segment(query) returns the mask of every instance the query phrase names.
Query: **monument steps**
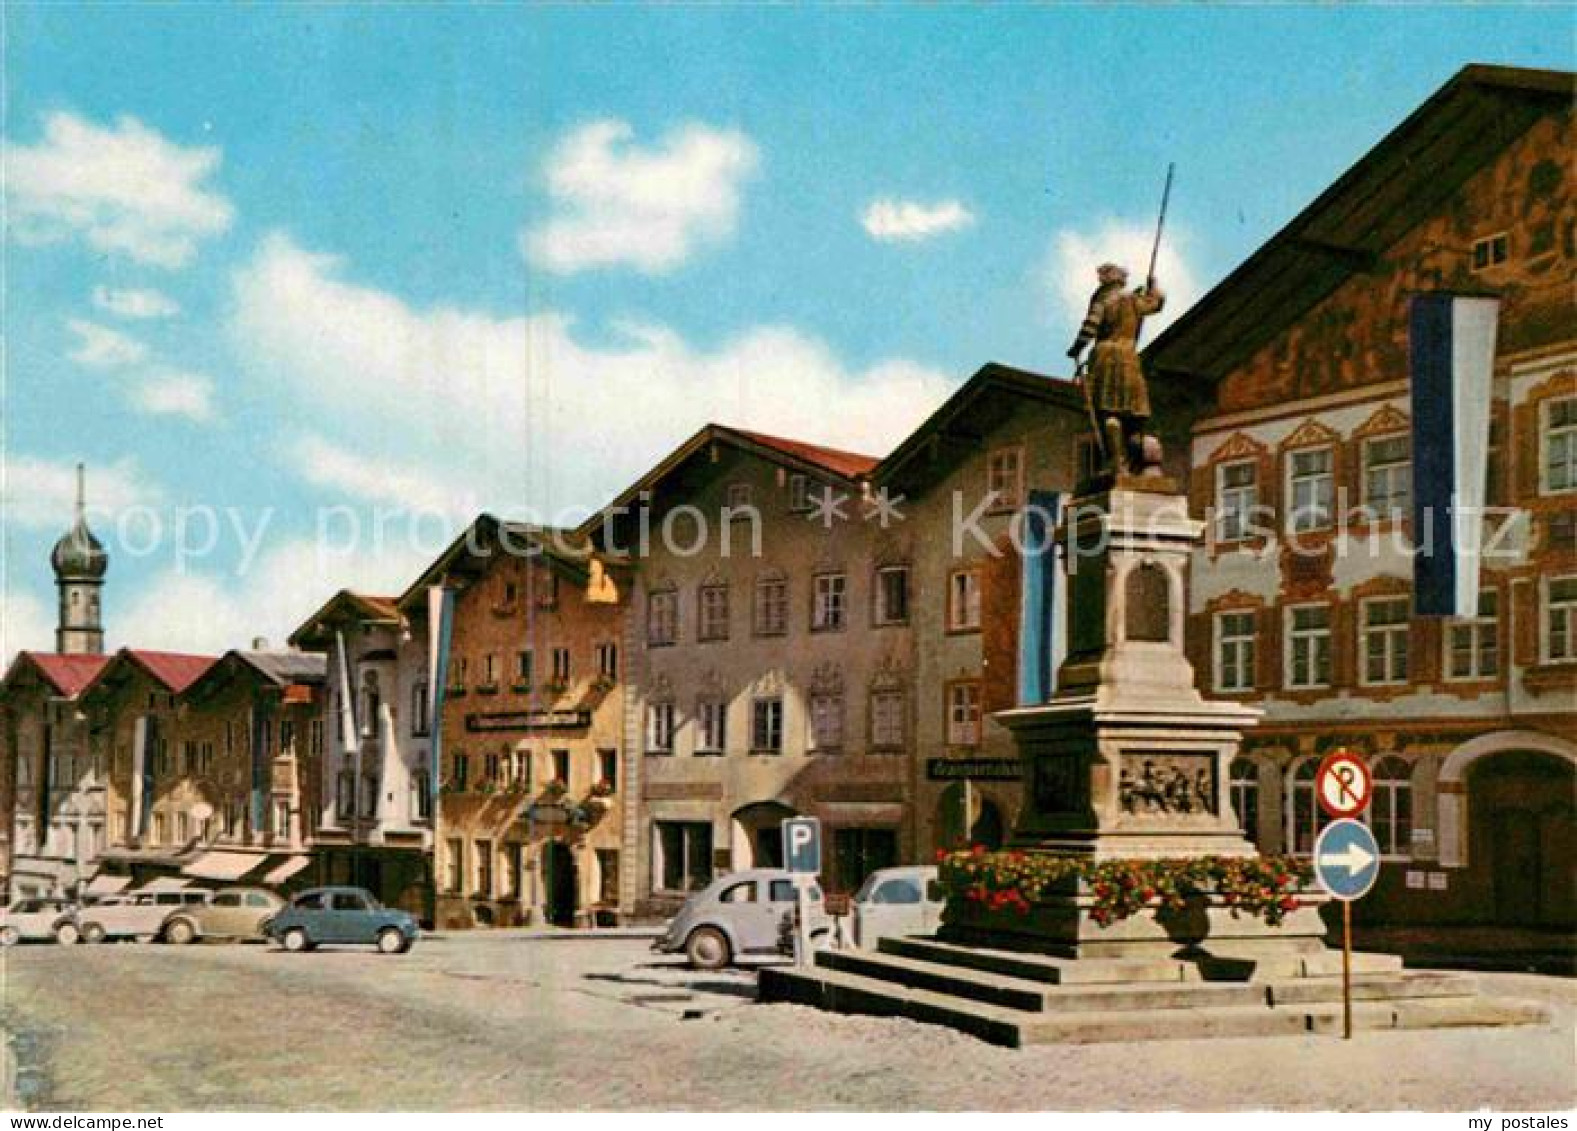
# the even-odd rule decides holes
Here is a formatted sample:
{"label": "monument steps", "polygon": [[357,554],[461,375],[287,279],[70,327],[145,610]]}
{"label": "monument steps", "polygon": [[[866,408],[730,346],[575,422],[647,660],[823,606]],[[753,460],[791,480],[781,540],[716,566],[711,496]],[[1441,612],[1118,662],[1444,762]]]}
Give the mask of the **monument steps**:
{"label": "monument steps", "polygon": [[[890,943],[900,950],[930,947],[955,953],[972,949],[906,938],[884,941],[883,951],[828,951],[819,953],[813,968],[765,968],[760,973],[760,1001],[797,1003],[841,1013],[904,1018],[943,1025],[1008,1048],[1043,1043],[1082,1043],[1339,1033],[1342,1025],[1341,980],[1325,974],[1234,983],[1182,979],[1095,983],[1055,984],[1044,977],[1054,959],[1002,952],[969,954],[974,961],[1035,968],[1042,977],[1023,978],[948,959],[928,960],[893,952]],[[1512,1025],[1547,1022],[1550,1012],[1540,1004],[1479,996],[1473,977],[1441,972],[1403,971],[1389,968],[1353,978],[1354,1028],[1368,1030]],[[1077,967],[1106,964],[1079,960],[1067,964]],[[1148,963],[1152,975],[1165,963]]]}

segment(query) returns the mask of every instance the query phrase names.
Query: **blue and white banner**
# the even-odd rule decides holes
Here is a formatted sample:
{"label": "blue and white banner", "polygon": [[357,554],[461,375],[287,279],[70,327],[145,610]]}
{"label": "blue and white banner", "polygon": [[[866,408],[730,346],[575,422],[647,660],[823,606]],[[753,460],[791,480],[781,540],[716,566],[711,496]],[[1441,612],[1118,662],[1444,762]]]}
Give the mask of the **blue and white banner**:
{"label": "blue and white banner", "polygon": [[1499,299],[1438,293],[1412,297],[1409,330],[1413,441],[1414,607],[1418,615],[1469,617],[1476,615],[1480,572],[1480,549],[1486,488],[1490,411]]}
{"label": "blue and white banner", "polygon": [[1021,514],[1022,571],[1020,640],[1018,670],[1018,704],[1024,706],[1047,703],[1055,688],[1056,675],[1065,651],[1060,610],[1064,600],[1062,567],[1056,544],[1056,531],[1061,515],[1063,496],[1058,492],[1030,490],[1027,508]]}
{"label": "blue and white banner", "polygon": [[436,855],[440,792],[443,765],[442,718],[448,673],[455,597],[454,590],[434,585],[428,591],[429,668],[428,685],[430,704],[431,761],[428,785],[431,792],[431,808],[434,831],[434,851]]}

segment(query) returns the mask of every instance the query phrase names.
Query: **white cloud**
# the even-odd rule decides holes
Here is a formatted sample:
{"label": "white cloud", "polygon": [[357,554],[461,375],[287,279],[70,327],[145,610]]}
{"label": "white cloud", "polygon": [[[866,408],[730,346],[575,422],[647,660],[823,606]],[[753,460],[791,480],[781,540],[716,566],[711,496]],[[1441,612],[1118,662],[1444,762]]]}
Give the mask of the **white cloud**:
{"label": "white cloud", "polygon": [[[1063,229],[1054,236],[1047,254],[1043,280],[1055,306],[1052,321],[1067,328],[1066,339],[1070,344],[1088,308],[1090,298],[1097,285],[1096,268],[1109,261],[1129,268],[1131,285],[1142,284],[1153,247],[1154,226],[1107,217],[1084,229]],[[1202,291],[1197,275],[1184,256],[1189,236],[1183,231],[1169,227],[1161,246],[1156,271],[1158,284],[1167,298],[1162,312],[1145,320],[1144,340],[1148,342],[1198,300]]]}
{"label": "white cloud", "polygon": [[328,429],[305,475],[367,498],[466,499],[514,513],[527,503],[546,519],[561,505],[597,507],[709,419],[880,455],[921,421],[956,384],[951,377],[907,360],[887,360],[862,369],[846,367],[825,344],[793,328],[767,326],[746,330],[710,351],[699,350],[663,326],[621,324],[612,343],[588,344],[568,318],[553,313],[507,319],[453,308],[416,309],[388,293],[343,280],[337,260],[301,249],[285,237],[274,235],[236,277],[234,337],[251,375],[296,401]]}
{"label": "white cloud", "polygon": [[66,321],[67,328],[77,336],[77,342],[66,354],[70,359],[88,367],[104,369],[118,368],[140,363],[147,355],[147,348],[142,342],[124,333],[89,321],[73,318]]}
{"label": "white cloud", "polygon": [[958,200],[945,200],[930,204],[903,200],[881,199],[870,203],[862,217],[862,225],[873,239],[884,242],[924,240],[936,235],[968,227],[976,221],[973,213]]}
{"label": "white cloud", "polygon": [[[12,453],[5,460],[3,480],[5,521],[24,527],[65,530],[71,522],[76,496],[76,465]],[[164,502],[164,491],[145,477],[134,461],[125,458],[109,465],[90,463],[85,474],[89,522],[110,520],[132,507],[156,506]]]}
{"label": "white cloud", "polygon": [[180,306],[167,295],[155,289],[121,288],[111,288],[100,285],[93,289],[92,298],[94,305],[102,310],[119,317],[133,319],[150,319],[172,317],[180,312]]}
{"label": "white cloud", "polygon": [[533,264],[560,274],[627,263],[646,273],[662,273],[681,265],[698,246],[724,241],[735,231],[742,185],[758,167],[758,148],[744,133],[691,123],[670,132],[657,145],[645,148],[632,144],[633,130],[623,121],[601,119],[570,133],[549,156],[545,171],[548,190],[558,206],[559,214],[522,236],[522,250]]}
{"label": "white cloud", "polygon": [[5,662],[1,672],[8,668],[16,653],[23,650],[54,651],[55,609],[29,592],[20,591],[13,587],[4,597],[0,610],[0,657]]}
{"label": "white cloud", "polygon": [[178,416],[197,423],[204,423],[213,419],[215,413],[212,401],[213,387],[212,381],[204,375],[177,371],[158,371],[144,377],[129,392],[131,402],[135,408],[148,415]]}
{"label": "white cloud", "polygon": [[222,161],[217,147],[182,147],[130,116],[121,116],[112,127],[101,126],[67,111],[46,115],[42,140],[32,146],[9,142],[4,145],[10,223],[17,237],[27,242],[54,242],[78,236],[97,251],[122,254],[140,262],[166,268],[183,267],[194,257],[200,241],[226,231],[235,215],[231,203],[204,184]]}
{"label": "white cloud", "polygon": [[460,497],[445,489],[444,484],[406,467],[369,459],[317,435],[306,435],[288,444],[284,453],[286,459],[307,481],[353,499],[468,517],[481,509],[472,492]]}

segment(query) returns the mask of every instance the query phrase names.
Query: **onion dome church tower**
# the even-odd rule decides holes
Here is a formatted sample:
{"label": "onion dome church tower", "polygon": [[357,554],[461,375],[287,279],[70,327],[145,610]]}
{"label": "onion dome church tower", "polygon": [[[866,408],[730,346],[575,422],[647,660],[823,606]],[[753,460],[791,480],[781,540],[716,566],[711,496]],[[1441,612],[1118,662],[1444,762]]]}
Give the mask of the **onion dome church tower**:
{"label": "onion dome church tower", "polygon": [[104,647],[100,595],[108,565],[108,555],[101,544],[88,528],[85,515],[85,478],[83,464],[77,464],[77,494],[74,525],[56,542],[51,554],[51,562],[59,591],[59,607],[56,640],[56,652],[76,654],[102,654]]}

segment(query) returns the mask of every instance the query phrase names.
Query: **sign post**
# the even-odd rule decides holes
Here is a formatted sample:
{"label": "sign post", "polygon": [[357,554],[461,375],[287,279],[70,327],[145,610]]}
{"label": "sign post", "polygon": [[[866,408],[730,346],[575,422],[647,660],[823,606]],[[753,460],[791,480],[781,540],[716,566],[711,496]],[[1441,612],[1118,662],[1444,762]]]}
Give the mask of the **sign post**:
{"label": "sign post", "polygon": [[785,818],[781,826],[784,865],[793,877],[796,892],[795,961],[798,966],[810,966],[811,952],[808,887],[821,872],[821,828],[819,819],[812,817]]}
{"label": "sign post", "polygon": [[1345,818],[1333,822],[1321,832],[1314,845],[1314,861],[1316,877],[1323,890],[1342,903],[1343,927],[1343,957],[1342,970],[1344,1038],[1352,1039],[1351,974],[1351,903],[1371,890],[1378,876],[1380,855],[1378,844],[1368,826],[1359,821]]}

